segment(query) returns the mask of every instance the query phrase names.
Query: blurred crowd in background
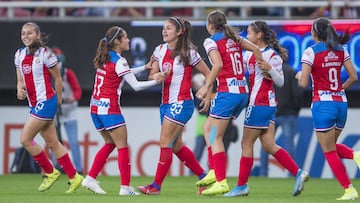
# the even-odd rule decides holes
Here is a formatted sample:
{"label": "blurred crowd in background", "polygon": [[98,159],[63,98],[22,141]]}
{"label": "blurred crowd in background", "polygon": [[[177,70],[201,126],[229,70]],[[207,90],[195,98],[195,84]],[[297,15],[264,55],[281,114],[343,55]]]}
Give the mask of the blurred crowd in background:
{"label": "blurred crowd in background", "polygon": [[[337,15],[341,18],[353,19],[358,18],[360,11],[360,7],[353,7],[349,6],[349,2],[358,0],[328,0],[328,5],[323,7],[297,7],[291,9],[291,16],[295,18],[314,18],[324,16],[330,16],[331,10],[331,4],[335,1],[345,1],[345,6],[339,10]],[[36,17],[55,16],[59,16],[59,12],[58,8],[14,8],[14,17]],[[97,17],[104,16],[104,8],[66,8],[66,16],[82,17]],[[193,16],[193,8],[188,7],[186,8],[154,8],[153,13],[153,17],[170,16]],[[284,9],[280,7],[262,8],[248,8],[245,16],[253,17],[260,16],[278,16],[280,17],[284,15]],[[145,16],[145,8],[122,8],[118,7],[112,9],[110,15],[114,17],[118,16],[127,17],[141,18]],[[241,10],[238,8],[224,8],[223,11],[231,18],[236,18],[241,16]],[[7,8],[0,8],[0,16],[7,16]],[[83,2],[85,1],[90,2],[96,0],[68,0],[71,1]],[[203,10],[205,15],[212,9],[210,7]],[[107,2],[122,1],[120,0],[102,0]],[[164,2],[177,1],[179,0],[158,0]],[[18,1],[30,1],[28,0],[15,0]],[[277,0],[280,1],[291,1],[289,0]],[[10,1],[12,0],[0,0],[1,1]],[[135,0],[124,0],[127,1],[137,1]],[[42,0],[34,0],[38,2]]]}

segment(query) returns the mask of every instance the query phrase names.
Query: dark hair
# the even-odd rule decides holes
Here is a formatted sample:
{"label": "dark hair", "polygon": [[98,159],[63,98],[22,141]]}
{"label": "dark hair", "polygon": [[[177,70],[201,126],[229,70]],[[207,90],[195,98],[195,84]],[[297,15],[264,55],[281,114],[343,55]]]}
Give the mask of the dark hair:
{"label": "dark hair", "polygon": [[185,64],[189,64],[190,62],[190,51],[191,49],[195,49],[196,51],[197,47],[191,42],[191,25],[189,21],[182,19],[178,17],[172,17],[167,20],[171,23],[176,27],[176,31],[177,31],[181,30],[182,32],[178,39],[178,40],[172,53],[171,57],[174,58],[177,56],[180,56],[180,61],[184,63]]}
{"label": "dark hair", "polygon": [[121,39],[124,35],[125,31],[123,28],[116,26],[112,26],[114,27],[109,28],[105,35],[105,37],[99,41],[99,42],[96,55],[93,60],[93,62],[95,66],[95,68],[103,68],[103,65],[109,62],[110,58],[109,51],[114,47],[114,43],[115,39],[121,40]]}
{"label": "dark hair", "polygon": [[263,33],[263,39],[268,46],[269,46],[279,53],[280,56],[285,62],[288,58],[288,53],[287,49],[279,45],[279,43],[275,31],[271,29],[265,21],[259,21],[261,20],[251,23],[250,25],[254,32],[258,33],[261,32]]}
{"label": "dark hair", "polygon": [[47,48],[46,46],[48,42],[48,38],[49,38],[47,34],[43,33],[41,33],[40,28],[36,23],[32,22],[27,22],[21,27],[29,26],[33,27],[35,31],[40,37],[39,39],[34,40],[34,42],[28,46],[28,49],[30,54],[34,54],[40,47],[44,47]]}
{"label": "dark hair", "polygon": [[226,16],[222,11],[218,10],[214,10],[208,14],[207,19],[208,23],[212,24],[215,26],[215,30],[217,31],[224,32],[227,38],[231,39],[238,43],[240,42],[239,31],[234,28],[228,25],[227,22]]}
{"label": "dark hair", "polygon": [[344,44],[348,42],[350,38],[349,27],[346,31],[345,35],[341,34],[342,35],[338,35],[335,29],[331,23],[327,18],[322,17],[315,20],[313,24],[313,30],[320,41],[322,41],[326,42],[327,47],[331,49],[337,48],[336,47],[340,44]]}

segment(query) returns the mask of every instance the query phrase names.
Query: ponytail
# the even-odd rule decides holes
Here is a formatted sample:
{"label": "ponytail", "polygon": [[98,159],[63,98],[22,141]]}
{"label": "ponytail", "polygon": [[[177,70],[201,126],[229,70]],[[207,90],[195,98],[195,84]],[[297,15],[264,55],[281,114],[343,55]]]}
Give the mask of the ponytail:
{"label": "ponytail", "polygon": [[322,17],[315,20],[313,24],[313,30],[320,41],[324,41],[329,49],[334,49],[338,47],[338,45],[342,45],[347,43],[349,41],[350,37],[349,28],[346,30],[345,34],[338,34],[333,26],[330,21],[326,18]]}
{"label": "ponytail", "polygon": [[125,31],[123,28],[116,26],[112,26],[114,27],[109,28],[104,38],[99,41],[97,50],[96,55],[93,60],[93,65],[94,63],[95,68],[103,68],[104,64],[109,63],[110,59],[109,51],[114,47],[114,43],[115,39],[121,40],[121,37],[124,36]]}

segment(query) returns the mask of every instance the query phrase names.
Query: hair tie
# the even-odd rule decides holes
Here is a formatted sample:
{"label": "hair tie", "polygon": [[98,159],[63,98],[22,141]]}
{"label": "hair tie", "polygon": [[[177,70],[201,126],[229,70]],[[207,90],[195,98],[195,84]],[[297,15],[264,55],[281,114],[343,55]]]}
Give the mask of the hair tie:
{"label": "hair tie", "polygon": [[177,17],[171,17],[171,19],[175,21],[179,26],[182,30],[181,34],[183,34],[186,30],[185,22],[181,19]]}
{"label": "hair tie", "polygon": [[122,29],[123,28],[117,27],[117,31],[116,32],[113,36],[109,41],[108,43],[111,44],[120,32]]}
{"label": "hair tie", "polygon": [[319,35],[320,34],[317,27],[317,22],[318,22],[317,20],[314,24],[314,30],[317,35]]}

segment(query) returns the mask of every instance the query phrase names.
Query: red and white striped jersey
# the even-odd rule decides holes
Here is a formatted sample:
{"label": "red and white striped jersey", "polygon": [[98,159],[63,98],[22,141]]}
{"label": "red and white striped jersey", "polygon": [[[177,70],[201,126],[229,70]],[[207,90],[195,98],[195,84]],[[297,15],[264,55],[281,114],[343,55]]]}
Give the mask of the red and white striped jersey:
{"label": "red and white striped jersey", "polygon": [[171,69],[170,73],[163,83],[162,92],[162,103],[165,104],[174,103],[178,101],[191,100],[193,99],[192,90],[191,92],[192,84],[192,73],[193,69],[202,59],[198,52],[192,49],[191,48],[190,55],[190,60],[189,64],[184,64],[180,60],[179,55],[174,58],[171,57],[172,50],[169,49],[167,43],[160,45],[156,47],[153,53],[154,59],[159,62],[159,67],[161,72]]}
{"label": "red and white striped jersey", "polygon": [[55,55],[51,51],[51,50],[44,47],[40,47],[34,54],[29,54],[26,48],[22,48],[17,50],[15,54],[14,61],[15,65],[20,71],[22,75],[26,88],[29,106],[35,107],[37,103],[48,100],[50,98],[55,95],[55,91],[52,85],[51,77],[50,73],[48,69],[54,67],[57,63],[57,59]]}
{"label": "red and white striped jersey", "polygon": [[[203,44],[208,56],[212,50],[218,50],[220,54],[223,64],[223,66],[216,79],[217,81],[217,92],[225,92],[242,94],[244,93],[248,93],[248,89],[247,82],[245,76],[245,69],[243,65],[242,49],[241,44],[235,42],[231,39],[226,38],[225,34],[221,32],[217,32],[209,38],[205,39]],[[210,62],[212,63],[211,59],[209,58]]]}
{"label": "red and white striped jersey", "polygon": [[341,82],[340,77],[341,70],[344,62],[350,60],[350,56],[348,52],[344,47],[340,46],[336,49],[332,50],[327,48],[326,44],[323,42],[319,42],[310,47],[305,50],[301,60],[302,63],[308,64],[311,68],[311,73],[313,93],[312,101],[335,101],[346,102],[347,100],[346,95]]}
{"label": "red and white striped jersey", "polygon": [[91,113],[100,115],[115,114],[121,114],[120,99],[122,88],[124,81],[122,76],[131,72],[130,68],[125,58],[113,51],[110,51],[110,61],[101,68],[97,68],[95,78],[92,96],[90,103],[90,109]]}
{"label": "red and white striped jersey", "polygon": [[[275,96],[275,92],[273,86],[273,82],[271,78],[265,78],[261,70],[257,65],[253,52],[246,51],[244,55],[244,60],[245,66],[248,70],[249,74],[249,80],[250,92],[249,105],[262,106],[276,106],[277,102]],[[282,73],[282,64],[283,62],[280,56],[270,47],[265,47],[267,48],[261,49],[263,59],[269,63],[275,70]]]}

